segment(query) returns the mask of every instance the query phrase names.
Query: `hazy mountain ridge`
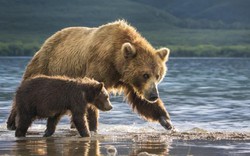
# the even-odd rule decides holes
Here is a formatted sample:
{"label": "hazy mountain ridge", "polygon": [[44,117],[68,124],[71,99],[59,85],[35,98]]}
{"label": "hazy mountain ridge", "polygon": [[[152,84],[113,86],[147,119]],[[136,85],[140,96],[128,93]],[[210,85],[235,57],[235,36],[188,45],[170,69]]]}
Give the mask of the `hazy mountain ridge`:
{"label": "hazy mountain ridge", "polygon": [[[191,56],[195,50],[198,56],[216,56],[219,52],[219,56],[224,56],[229,51],[232,53],[237,50],[245,54],[249,51],[250,47],[248,44],[250,40],[250,20],[249,16],[250,12],[248,0],[211,0],[207,1],[203,0],[107,0],[103,1],[97,0],[37,0],[0,0],[0,55],[32,55],[38,49],[45,39],[55,32],[65,27],[74,26],[88,26],[93,27],[97,26],[120,19],[125,19],[134,26],[155,46],[167,46],[173,49],[174,55],[178,56]],[[215,51],[215,55],[209,52],[208,47]],[[176,52],[181,52],[180,55]]]}
{"label": "hazy mountain ridge", "polygon": [[66,0],[60,0],[60,2],[53,0],[48,1],[40,0],[39,1],[29,0],[19,1],[21,0],[14,0],[12,1],[4,0],[0,2],[0,22],[4,24],[0,26],[2,30],[4,29],[14,31],[49,31],[54,31],[64,27],[77,25],[92,26],[96,26],[119,19],[125,19],[132,23],[144,29],[149,29],[152,27],[145,24],[148,23],[160,23],[165,26],[174,26],[174,22],[179,20],[171,15],[165,12],[150,6],[129,1],[123,0],[122,1],[110,0],[101,1],[95,0],[87,0],[83,1],[79,0],[70,1]]}
{"label": "hazy mountain ridge", "polygon": [[250,11],[250,1],[248,0],[156,0],[158,1],[150,0],[137,0],[137,2],[138,2],[152,6],[156,7],[156,8],[164,10],[179,18],[189,18],[199,20],[203,19],[215,21],[222,21],[227,23],[231,23],[238,22],[248,24],[250,23],[250,17],[249,19]]}
{"label": "hazy mountain ridge", "polygon": [[[107,0],[103,1],[95,0],[74,0],[70,1],[66,0],[62,0],[58,1],[54,0],[0,0],[0,26],[1,30],[37,32],[45,32],[43,31],[53,32],[61,28],[74,25],[96,26],[108,22],[123,18],[127,20],[142,30],[159,29],[168,27],[195,28],[249,28],[250,19],[249,17],[250,13],[248,5],[250,4],[247,0],[212,0],[208,1],[202,0],[140,0]],[[227,26],[228,22],[235,25]]]}

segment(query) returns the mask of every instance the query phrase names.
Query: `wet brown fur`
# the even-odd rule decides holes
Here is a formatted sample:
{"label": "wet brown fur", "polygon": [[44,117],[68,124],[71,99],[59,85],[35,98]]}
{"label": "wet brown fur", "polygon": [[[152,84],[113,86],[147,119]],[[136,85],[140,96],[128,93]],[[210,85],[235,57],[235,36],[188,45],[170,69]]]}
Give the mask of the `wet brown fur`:
{"label": "wet brown fur", "polygon": [[25,136],[28,128],[31,124],[33,120],[47,118],[47,128],[45,132],[45,137],[51,136],[54,132],[57,124],[62,116],[66,114],[69,110],[72,115],[72,119],[80,135],[83,137],[89,136],[88,122],[86,118],[87,110],[89,108],[95,109],[108,110],[106,103],[110,104],[107,93],[104,88],[103,84],[96,81],[88,78],[78,79],[73,79],[65,77],[59,76],[52,76],[54,77],[40,75],[25,80],[21,83],[20,87],[16,90],[15,103],[13,106],[12,110],[16,110],[16,137],[21,137]]}
{"label": "wet brown fur", "polygon": [[[166,67],[165,63],[168,59],[169,54],[169,50],[166,48],[159,49],[157,50],[152,47],[149,42],[138,33],[135,28],[131,26],[122,20],[119,20],[102,26],[93,28],[83,27],[71,27],[59,31],[46,40],[41,49],[37,52],[28,65],[23,76],[23,80],[38,74],[51,75],[64,75],[75,78],[87,76],[96,80],[104,83],[108,91],[115,92],[123,91],[129,104],[131,104],[132,108],[138,112],[141,116],[150,121],[159,121],[160,117],[164,117],[168,120],[170,118],[161,100],[159,99],[153,103],[146,100],[144,95],[147,95],[150,86],[149,83],[154,83],[157,85],[164,77],[166,73]],[[123,44],[126,43],[130,43],[131,47],[126,49],[130,52],[125,58]],[[89,120],[96,120],[97,112],[89,110],[90,112]],[[142,76],[145,72],[149,73],[151,77],[148,81],[143,81]],[[8,127],[12,127],[13,123],[10,119]],[[96,130],[97,125],[94,125],[90,130]],[[131,51],[135,51],[134,56],[131,52]]]}

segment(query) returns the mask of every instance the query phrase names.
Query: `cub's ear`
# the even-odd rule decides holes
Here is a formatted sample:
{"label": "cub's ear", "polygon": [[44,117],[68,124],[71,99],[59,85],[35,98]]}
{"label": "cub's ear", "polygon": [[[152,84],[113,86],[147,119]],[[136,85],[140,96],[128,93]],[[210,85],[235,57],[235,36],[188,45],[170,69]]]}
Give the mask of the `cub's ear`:
{"label": "cub's ear", "polygon": [[105,83],[101,82],[95,86],[96,90],[96,93],[99,94],[104,86],[104,84]]}
{"label": "cub's ear", "polygon": [[157,55],[165,62],[167,62],[169,58],[170,50],[167,48],[162,48],[158,50],[157,51]]}
{"label": "cub's ear", "polygon": [[128,42],[127,42],[122,45],[122,49],[121,49],[123,54],[126,59],[135,57],[136,55],[136,50],[133,45],[132,45]]}

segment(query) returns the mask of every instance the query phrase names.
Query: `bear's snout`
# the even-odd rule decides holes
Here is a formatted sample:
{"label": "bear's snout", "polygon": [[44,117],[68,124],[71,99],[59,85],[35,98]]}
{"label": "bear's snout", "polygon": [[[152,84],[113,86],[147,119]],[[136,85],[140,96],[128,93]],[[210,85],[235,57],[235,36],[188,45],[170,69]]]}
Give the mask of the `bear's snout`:
{"label": "bear's snout", "polygon": [[159,97],[160,96],[156,93],[158,92],[154,92],[150,94],[149,99],[151,101],[156,101]]}
{"label": "bear's snout", "polygon": [[112,109],[113,108],[111,104],[109,103],[111,102],[106,102],[108,103],[105,103],[104,107],[104,111],[108,111]]}
{"label": "bear's snout", "polygon": [[157,101],[155,100],[158,100],[159,96],[158,90],[156,84],[154,83],[152,83],[148,89],[148,90],[144,92],[144,98],[148,101],[152,103]]}

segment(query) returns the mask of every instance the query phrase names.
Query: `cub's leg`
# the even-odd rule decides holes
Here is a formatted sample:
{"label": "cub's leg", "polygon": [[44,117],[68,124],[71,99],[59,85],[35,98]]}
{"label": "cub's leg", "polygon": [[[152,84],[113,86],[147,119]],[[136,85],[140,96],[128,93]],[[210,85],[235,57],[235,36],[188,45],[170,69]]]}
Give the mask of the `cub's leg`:
{"label": "cub's leg", "polygon": [[89,130],[92,131],[96,132],[97,131],[98,123],[99,111],[97,109],[93,108],[89,107],[91,108],[88,108],[87,113],[87,118],[89,126]]}
{"label": "cub's leg", "polygon": [[88,124],[86,118],[85,114],[84,116],[82,112],[72,112],[72,119],[75,126],[79,133],[82,137],[89,137],[90,135],[89,129],[88,128]]}
{"label": "cub's leg", "polygon": [[32,116],[28,114],[22,113],[23,114],[17,113],[16,116],[17,114],[16,119],[16,124],[17,128],[16,126],[15,136],[18,137],[25,137],[26,135],[26,133],[32,122]]}
{"label": "cub's leg", "polygon": [[43,137],[48,137],[52,135],[53,135],[54,131],[55,133],[56,126],[58,123],[61,117],[61,115],[57,115],[53,117],[49,117],[47,120],[47,127],[45,131],[45,135],[44,133]]}

